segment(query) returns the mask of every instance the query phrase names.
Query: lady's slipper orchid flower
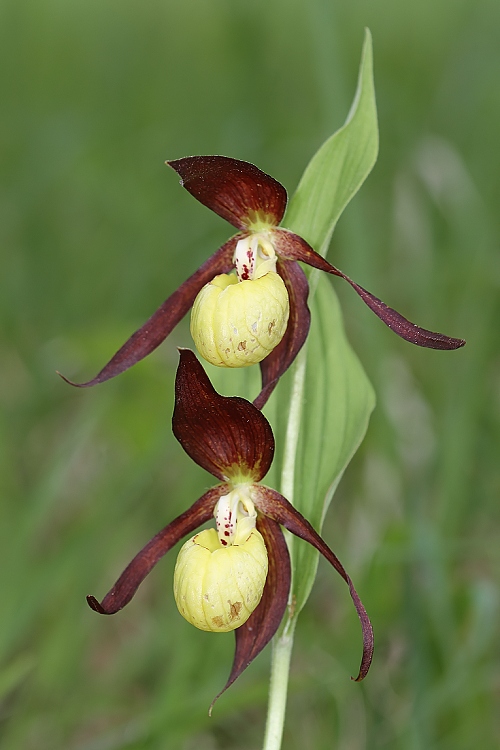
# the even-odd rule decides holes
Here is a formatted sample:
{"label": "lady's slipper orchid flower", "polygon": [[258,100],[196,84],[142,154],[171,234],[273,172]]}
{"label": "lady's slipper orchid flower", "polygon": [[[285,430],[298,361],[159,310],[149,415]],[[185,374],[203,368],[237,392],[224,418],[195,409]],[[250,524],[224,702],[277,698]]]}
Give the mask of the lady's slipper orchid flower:
{"label": "lady's slipper orchid flower", "polygon": [[172,422],[174,434],[186,452],[197,463],[222,482],[207,492],[186,511],[166,526],[138,553],[100,604],[92,595],[88,597],[89,606],[100,614],[115,614],[131,600],[140,584],[155,565],[178,541],[215,516],[217,529],[208,529],[197,533],[181,548],[174,573],[174,595],[181,614],[199,629],[221,632],[236,629],[236,651],[230,676],[222,692],[230,686],[273,637],[286,610],[291,578],[290,559],[281,526],[313,545],[332,565],[346,582],[362,626],[363,638],[363,655],[357,680],[364,678],[370,666],[373,650],[373,634],[370,620],[348,575],[335,555],[307,520],[278,492],[260,484],[270,467],[274,452],[274,437],[268,420],[254,405],[240,397],[225,397],[218,394],[192,351],[182,348],[175,383],[175,405]]}
{"label": "lady's slipper orchid flower", "polygon": [[[250,163],[223,156],[193,156],[167,162],[181,177],[181,184],[198,200],[238,229],[238,233],[230,239],[169,297],[144,325],[132,335],[94,379],[82,384],[71,383],[84,388],[105,381],[124,371],[148,355],[163,341],[194,303],[191,330],[200,353],[214,364],[237,367],[261,361],[262,391],[254,402],[260,409],[265,404],[280,377],[291,364],[304,343],[309,329],[310,315],[307,305],[308,282],[297,260],[346,280],[376,315],[399,336],[416,345],[437,349],[455,349],[464,345],[464,341],[419,328],[329,263],[302,238],[279,225],[284,216],[287,203],[287,193],[282,185]],[[236,277],[226,275],[236,268]]]}

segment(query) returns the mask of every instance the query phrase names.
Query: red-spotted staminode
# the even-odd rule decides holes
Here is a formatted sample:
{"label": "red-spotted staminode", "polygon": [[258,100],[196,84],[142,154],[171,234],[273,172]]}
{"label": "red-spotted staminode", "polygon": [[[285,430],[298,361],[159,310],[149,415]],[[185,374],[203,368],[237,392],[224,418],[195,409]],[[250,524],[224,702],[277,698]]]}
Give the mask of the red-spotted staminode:
{"label": "red-spotted staminode", "polygon": [[138,553],[100,603],[92,596],[87,597],[90,607],[101,614],[115,614],[131,600],[140,584],[162,557],[181,539],[215,516],[217,529],[207,529],[196,534],[181,548],[174,576],[174,593],[179,610],[184,617],[201,629],[221,632],[236,629],[236,651],[230,676],[222,692],[230,686],[273,637],[287,608],[291,576],[290,559],[281,526],[313,545],[331,564],[346,582],[362,626],[363,654],[357,680],[364,678],[370,666],[373,650],[373,634],[370,620],[350,578],[333,552],[305,518],[278,492],[261,484],[272,463],[274,451],[274,437],[267,419],[253,404],[240,397],[225,397],[218,394],[192,351],[182,348],[175,386],[175,405],[172,422],[174,434],[190,457],[219,480],[220,484],[209,490],[186,511],[167,525]]}
{"label": "red-spotted staminode", "polygon": [[288,195],[282,185],[250,163],[223,156],[193,156],[167,162],[181,177],[181,184],[198,200],[239,230],[168,298],[143,326],[130,337],[94,379],[78,385],[85,387],[103,382],[126,370],[149,354],[160,344],[195,303],[192,325],[193,338],[202,356],[219,366],[240,367],[260,361],[263,388],[254,402],[260,409],[264,405],[280,377],[291,364],[304,343],[309,329],[310,315],[307,304],[308,282],[297,261],[345,279],[378,317],[399,336],[416,345],[437,349],[455,349],[464,345],[464,341],[422,329],[409,321],[325,260],[304,239],[279,225],[284,217]]}

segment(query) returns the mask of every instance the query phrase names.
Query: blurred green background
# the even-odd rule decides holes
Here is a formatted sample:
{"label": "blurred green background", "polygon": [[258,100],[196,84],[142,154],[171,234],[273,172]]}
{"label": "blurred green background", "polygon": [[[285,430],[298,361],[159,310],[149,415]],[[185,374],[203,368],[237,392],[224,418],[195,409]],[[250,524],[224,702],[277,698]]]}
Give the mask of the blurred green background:
{"label": "blurred green background", "polygon": [[463,351],[444,353],[414,348],[393,335],[336,279],[350,338],[375,386],[379,400],[366,439],[341,484],[328,515],[323,534],[349,570],[373,620],[377,642],[373,668],[364,685],[351,683],[360,655],[359,628],[345,587],[323,563],[311,598],[300,619],[293,659],[284,749],[290,750],[463,750],[499,747],[500,369],[499,337],[500,7],[497,0],[357,0],[143,0],[4,1],[0,6],[1,144],[0,523],[0,745],[7,750],[200,750],[260,748],[264,729],[269,668],[269,647],[207,716],[207,706],[226,680],[232,659],[233,637],[197,632],[178,616],[170,589],[175,554],[168,555],[142,587],[133,603],[115,618],[100,618],[86,607],[85,594],[103,595],[135,552],[211,483],[211,478],[189,460],[169,433],[177,344],[190,345],[186,321],[153,356],[114,381],[88,391],[73,390],[55,375],[56,368],[76,379],[90,378],[174,288],[229,236],[230,228],[184,192],[163,160],[198,153],[220,153],[252,161],[293,190],[313,151],[344,121],[354,90],[365,25],[373,31],[381,142],[378,165],[339,223],[329,256],[337,266],[419,324],[469,341]]}

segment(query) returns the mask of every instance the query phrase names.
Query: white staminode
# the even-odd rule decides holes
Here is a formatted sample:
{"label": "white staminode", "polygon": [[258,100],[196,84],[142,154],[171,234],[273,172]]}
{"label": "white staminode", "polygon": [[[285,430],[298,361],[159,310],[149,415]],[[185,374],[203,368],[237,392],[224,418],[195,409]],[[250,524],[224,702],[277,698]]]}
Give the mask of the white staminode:
{"label": "white staminode", "polygon": [[238,241],[233,258],[239,281],[251,279],[258,279],[270,272],[276,273],[276,265],[277,257],[272,243],[266,233],[255,233]]}
{"label": "white staminode", "polygon": [[230,545],[239,545],[244,543],[250,535],[256,524],[257,514],[255,507],[249,496],[248,488],[243,486],[232,490],[229,494],[221,497],[218,502],[214,512],[219,540],[223,547]]}

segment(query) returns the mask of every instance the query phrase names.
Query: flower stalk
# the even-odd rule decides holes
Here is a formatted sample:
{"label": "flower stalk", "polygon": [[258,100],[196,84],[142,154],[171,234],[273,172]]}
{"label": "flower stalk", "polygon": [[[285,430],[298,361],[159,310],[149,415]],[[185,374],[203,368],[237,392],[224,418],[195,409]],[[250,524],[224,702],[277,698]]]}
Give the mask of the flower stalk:
{"label": "flower stalk", "polygon": [[[293,610],[293,593],[290,595],[287,613],[272,643],[271,670],[266,726],[263,750],[280,750],[285,720],[290,666],[297,617]],[[294,505],[295,477],[295,466],[300,432],[307,360],[307,341],[294,362],[290,398],[290,406],[287,423],[281,479],[281,491]],[[291,592],[293,592],[293,550],[294,538],[288,532],[285,536],[292,560],[292,579]],[[316,289],[313,283],[310,288]]]}
{"label": "flower stalk", "polygon": [[284,630],[273,639],[272,648],[271,675],[270,681],[267,720],[264,739],[263,750],[280,750],[283,733],[286,710],[290,665],[292,652],[296,618],[287,618]]}

